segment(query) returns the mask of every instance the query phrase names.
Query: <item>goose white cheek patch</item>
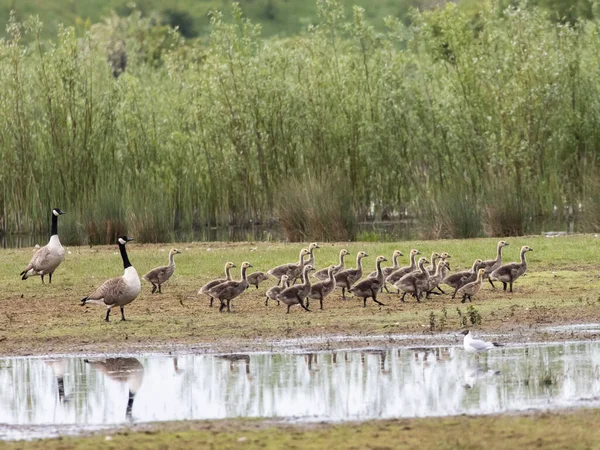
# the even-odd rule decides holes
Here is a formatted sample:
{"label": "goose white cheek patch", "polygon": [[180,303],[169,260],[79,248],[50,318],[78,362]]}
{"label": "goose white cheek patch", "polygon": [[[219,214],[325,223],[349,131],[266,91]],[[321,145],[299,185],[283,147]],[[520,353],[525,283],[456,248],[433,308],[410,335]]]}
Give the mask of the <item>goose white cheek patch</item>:
{"label": "goose white cheek patch", "polygon": [[126,241],[124,239],[120,238],[119,237],[118,241],[120,244],[125,245],[126,243]]}

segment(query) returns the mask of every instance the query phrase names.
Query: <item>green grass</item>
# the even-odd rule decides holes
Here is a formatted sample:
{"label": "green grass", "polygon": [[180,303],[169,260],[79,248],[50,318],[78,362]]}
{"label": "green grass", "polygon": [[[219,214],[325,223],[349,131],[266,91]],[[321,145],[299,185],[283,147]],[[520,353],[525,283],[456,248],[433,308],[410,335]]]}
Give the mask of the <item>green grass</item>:
{"label": "green grass", "polygon": [[87,437],[67,437],[22,443],[4,443],[1,448],[14,449],[27,448],[32,450],[95,449],[169,449],[206,448],[233,449],[241,448],[282,449],[406,449],[411,448],[444,450],[457,449],[529,449],[534,448],[583,450],[597,447],[600,440],[600,431],[596,425],[600,417],[600,410],[580,410],[555,414],[536,414],[524,416],[495,416],[373,421],[362,423],[327,425],[320,424],[308,425],[277,424],[273,422],[238,420],[172,423],[167,423],[111,433],[108,441],[104,434]]}
{"label": "green grass", "polygon": [[[356,298],[343,303],[339,290],[325,300],[325,309],[321,311],[314,304],[311,314],[294,307],[288,316],[284,307],[264,306],[264,293],[273,283],[267,280],[258,290],[251,288],[233,302],[236,313],[219,315],[217,308],[208,308],[208,298],[196,296],[196,292],[206,281],[222,275],[222,267],[227,260],[239,265],[245,260],[251,262],[256,270],[267,270],[275,265],[296,260],[300,245],[268,244],[177,244],[184,253],[176,258],[177,269],[173,279],[166,284],[162,295],[151,295],[149,285],[144,282],[142,293],[126,310],[127,322],[121,322],[116,312],[108,325],[103,320],[105,309],[97,306],[80,307],[78,301],[106,279],[122,274],[122,265],[116,247],[71,247],[65,261],[56,272],[53,284],[42,285],[38,277],[21,282],[18,274],[27,263],[32,253],[32,249],[0,250],[0,279],[3,289],[0,299],[0,337],[4,354],[30,354],[67,351],[80,352],[123,351],[141,349],[170,349],[177,344],[202,344],[221,350],[266,349],[271,339],[339,335],[378,335],[392,333],[421,334],[428,331],[432,311],[439,323],[444,307],[448,315],[444,332],[461,328],[457,307],[466,315],[468,305],[450,300],[449,295],[435,297],[418,305],[413,299],[401,304],[395,294],[383,294],[379,298],[387,305],[379,310],[370,302],[364,310]],[[486,286],[472,303],[482,318],[481,330],[519,333],[512,338],[521,339],[521,332],[534,331],[544,325],[596,321],[600,310],[598,295],[600,280],[595,274],[597,239],[588,235],[550,239],[538,237],[511,239],[505,254],[505,261],[516,261],[520,245],[528,244],[536,250],[530,254],[529,273],[515,284],[515,293],[509,294]],[[428,256],[431,251],[447,251],[452,255],[451,264],[453,270],[470,267],[474,258],[494,258],[496,239],[474,239],[470,240],[422,241],[395,243],[363,243],[325,244],[316,252],[316,263],[319,268],[335,261],[342,245],[353,254],[347,261],[352,265],[357,251],[364,250],[371,256],[364,261],[367,272],[373,271],[375,257],[380,254],[389,256],[396,247],[406,254],[413,246]],[[129,246],[130,257],[140,276],[151,268],[167,263],[168,245],[133,245]],[[550,338],[542,332],[537,339]]]}

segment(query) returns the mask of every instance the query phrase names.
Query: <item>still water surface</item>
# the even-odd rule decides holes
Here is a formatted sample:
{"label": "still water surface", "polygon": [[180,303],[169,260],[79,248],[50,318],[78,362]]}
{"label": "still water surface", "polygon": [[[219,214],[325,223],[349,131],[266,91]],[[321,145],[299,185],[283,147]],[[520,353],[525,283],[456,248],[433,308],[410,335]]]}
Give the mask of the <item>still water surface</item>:
{"label": "still water surface", "polygon": [[356,351],[300,354],[201,355],[100,358],[65,358],[61,359],[21,358],[0,358],[0,438],[8,439],[46,436],[83,429],[95,429],[127,423],[158,421],[244,417],[275,417],[302,420],[336,421],[387,418],[499,413],[529,409],[547,409],[600,404],[600,343],[586,342],[502,348],[478,357],[466,354],[460,347]]}

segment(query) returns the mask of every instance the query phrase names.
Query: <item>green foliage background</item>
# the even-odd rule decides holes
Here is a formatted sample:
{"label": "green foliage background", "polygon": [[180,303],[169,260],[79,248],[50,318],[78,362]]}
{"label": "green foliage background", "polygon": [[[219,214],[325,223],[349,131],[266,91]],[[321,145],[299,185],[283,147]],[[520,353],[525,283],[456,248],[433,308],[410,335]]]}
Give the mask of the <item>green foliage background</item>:
{"label": "green foliage background", "polygon": [[[46,229],[49,208],[56,205],[70,212],[65,224],[73,241],[109,241],[123,228],[148,241],[170,239],[170,233],[208,224],[239,223],[270,218],[281,207],[280,187],[298,179],[328,179],[342,186],[358,218],[417,214],[436,237],[525,233],[532,217],[600,210],[594,197],[598,168],[600,98],[598,25],[592,7],[589,19],[572,22],[554,19],[548,10],[528,5],[506,9],[503,3],[480,1],[476,8],[451,4],[411,16],[407,22],[390,16],[376,29],[358,6],[348,16],[342,3],[319,0],[315,22],[300,36],[264,40],[260,26],[245,18],[237,5],[230,14],[213,13],[207,38],[188,42],[153,16],[134,10],[125,17],[113,14],[83,30],[59,25],[55,40],[45,41],[42,26],[35,18],[20,23],[14,15],[0,46],[0,159],[0,227],[13,233]],[[107,48],[124,39],[129,61],[126,72],[115,80],[106,61]]]}

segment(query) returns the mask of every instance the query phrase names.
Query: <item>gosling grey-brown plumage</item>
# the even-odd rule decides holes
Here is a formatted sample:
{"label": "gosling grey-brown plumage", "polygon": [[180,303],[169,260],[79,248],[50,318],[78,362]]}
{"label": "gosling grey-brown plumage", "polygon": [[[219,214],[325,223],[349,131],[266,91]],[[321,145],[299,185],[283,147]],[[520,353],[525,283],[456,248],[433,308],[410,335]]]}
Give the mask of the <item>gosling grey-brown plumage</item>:
{"label": "gosling grey-brown plumage", "polygon": [[377,300],[377,294],[384,283],[384,278],[381,263],[388,260],[383,256],[378,256],[376,260],[377,277],[373,278],[368,278],[359,282],[350,288],[349,291],[353,293],[357,297],[363,298],[363,307],[366,307],[367,298],[371,297],[373,301],[381,306],[386,306]]}
{"label": "gosling grey-brown plumage", "polygon": [[362,259],[369,256],[366,252],[360,251],[357,255],[356,263],[358,268],[352,269],[348,269],[338,272],[335,276],[336,286],[342,288],[342,296],[344,300],[346,299],[345,295],[345,291],[350,289],[354,283],[358,281],[362,276],[363,271],[362,266]]}
{"label": "gosling grey-brown plumage", "polygon": [[511,263],[501,266],[490,274],[490,280],[496,280],[503,283],[503,290],[506,291],[507,283],[510,287],[510,292],[513,292],[513,283],[527,271],[526,253],[533,250],[530,246],[522,246],[520,253],[520,263]]}
{"label": "gosling grey-brown plumage", "polygon": [[323,302],[324,298],[328,296],[335,289],[336,285],[335,276],[334,272],[336,267],[335,265],[331,265],[327,268],[328,272],[328,279],[324,281],[320,281],[312,285],[310,292],[306,300],[306,306],[309,307],[309,299],[319,300],[320,304],[320,309],[323,309]]}
{"label": "gosling grey-brown plumage", "polygon": [[434,274],[430,274],[427,283],[425,290],[426,294],[426,298],[429,298],[431,293],[433,293],[433,290],[437,288],[441,282],[449,266],[448,262],[440,258],[437,264],[436,270]]}
{"label": "gosling grey-brown plumage", "polygon": [[267,273],[259,271],[260,272],[255,272],[251,274],[247,275],[247,280],[249,285],[255,286],[257,290],[259,285],[262,281],[266,281],[270,277]]}
{"label": "gosling grey-brown plumage", "polygon": [[281,291],[276,299],[287,305],[287,309],[286,314],[289,314],[291,306],[298,304],[306,311],[310,311],[304,303],[304,301],[310,292],[311,286],[309,272],[314,269],[312,265],[305,265],[303,269],[303,284],[291,286]]}
{"label": "gosling grey-brown plumage", "polygon": [[458,290],[457,294],[460,296],[462,295],[461,303],[465,303],[467,297],[471,303],[472,299],[472,296],[476,295],[482,287],[484,274],[485,274],[485,268],[480,268],[477,273],[477,277],[475,281],[467,283]]}
{"label": "gosling grey-brown plumage", "polygon": [[403,294],[400,301],[404,301],[406,293],[411,293],[414,295],[418,302],[420,302],[420,297],[427,285],[429,274],[425,266],[428,262],[424,256],[419,259],[418,266],[419,270],[410,273],[405,275],[393,285],[399,290],[403,290]]}
{"label": "gosling grey-brown plumage", "polygon": [[279,283],[275,286],[271,287],[266,293],[265,306],[268,306],[269,299],[277,301],[278,306],[280,302],[277,297],[281,291],[289,286],[288,279],[288,275],[283,275],[281,279],[281,286]]}
{"label": "gosling grey-brown plumage", "polygon": [[497,243],[497,255],[495,259],[485,260],[481,263],[480,267],[485,269],[484,278],[485,279],[487,278],[490,284],[495,288],[493,281],[488,277],[491,273],[502,265],[502,249],[510,244],[502,240]]}
{"label": "gosling grey-brown plumage", "polygon": [[112,278],[106,281],[99,287],[89,295],[81,300],[81,306],[90,303],[105,305],[107,309],[105,320],[108,323],[111,309],[115,306],[119,306],[121,311],[122,320],[125,321],[124,312],[124,306],[132,302],[139,294],[141,290],[141,282],[136,270],[129,261],[125,246],[127,242],[134,239],[125,235],[118,238],[118,243],[124,267],[124,272],[123,276]]}
{"label": "gosling grey-brown plumage", "polygon": [[64,259],[65,251],[59,240],[58,233],[58,217],[66,213],[59,208],[54,208],[52,211],[52,222],[51,235],[48,243],[44,246],[38,249],[34,254],[26,268],[20,274],[23,281],[32,276],[40,276],[43,284],[44,282],[44,276],[48,275],[50,284],[52,281],[52,275]]}
{"label": "gosling grey-brown plumage", "polygon": [[[385,279],[392,273],[399,269],[400,267],[398,262],[398,258],[404,254],[398,250],[393,251],[392,259],[393,265],[390,267],[386,267],[382,269],[384,281],[380,289],[380,293],[384,289],[389,292],[387,287],[385,283]],[[376,278],[378,275],[377,270],[368,275],[369,278]]]}
{"label": "gosling grey-brown plumage", "polygon": [[299,261],[297,264],[293,263],[289,263],[274,267],[267,272],[270,275],[278,279],[281,284],[281,278],[283,275],[287,275],[290,281],[297,278],[296,274],[301,273],[305,264],[304,256],[309,254],[309,250],[303,247],[300,251]]}
{"label": "gosling grey-brown plumage", "polygon": [[393,272],[385,278],[385,283],[388,284],[393,285],[398,281],[405,275],[417,270],[416,255],[420,254],[419,250],[413,249],[410,252],[410,265],[401,268]]}
{"label": "gosling grey-brown plumage", "polygon": [[[343,270],[344,270],[345,266],[344,260],[345,256],[349,254],[349,253],[346,249],[342,249],[339,254],[339,264],[334,266],[335,268],[333,273],[334,275]],[[316,271],[312,276],[321,281],[326,281],[329,277],[329,268],[327,267]]]}
{"label": "gosling grey-brown plumage", "polygon": [[231,262],[227,262],[225,265],[225,272],[226,278],[215,279],[210,281],[201,287],[197,294],[206,295],[210,297],[210,307],[212,307],[214,299],[209,293],[212,288],[220,284],[231,280],[231,273],[230,275],[231,268],[236,268],[235,264]]}
{"label": "gosling grey-brown plumage", "polygon": [[241,266],[241,280],[237,281],[233,280],[222,283],[210,289],[209,294],[212,297],[219,299],[220,303],[219,312],[222,312],[225,307],[227,307],[227,312],[231,312],[230,305],[231,301],[243,293],[247,289],[248,285],[246,273],[248,268],[253,266],[248,262],[243,262]]}
{"label": "gosling grey-brown plumage", "polygon": [[451,299],[454,299],[459,289],[466,284],[476,280],[477,272],[480,266],[483,261],[480,259],[476,259],[473,264],[472,268],[470,270],[466,271],[457,272],[453,274],[449,275],[442,280],[442,283],[454,288],[454,292]]}
{"label": "gosling grey-brown plumage", "polygon": [[153,287],[151,293],[153,294],[157,291],[162,294],[161,287],[165,282],[169,280],[174,273],[175,267],[174,255],[182,253],[178,250],[174,248],[169,251],[169,262],[167,266],[161,266],[154,269],[145,274],[142,278],[147,281],[151,283]]}

